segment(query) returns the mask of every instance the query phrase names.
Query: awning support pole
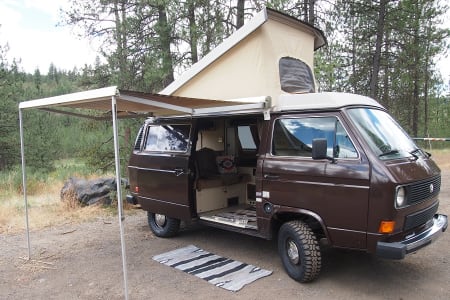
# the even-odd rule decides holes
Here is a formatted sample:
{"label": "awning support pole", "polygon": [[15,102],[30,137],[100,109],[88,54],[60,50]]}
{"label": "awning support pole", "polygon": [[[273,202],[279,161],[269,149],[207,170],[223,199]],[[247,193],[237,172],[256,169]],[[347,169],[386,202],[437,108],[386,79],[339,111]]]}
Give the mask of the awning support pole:
{"label": "awning support pole", "polygon": [[120,231],[121,243],[122,257],[123,271],[124,287],[125,299],[128,300],[128,292],[127,273],[126,252],[124,235],[124,231],[123,220],[124,222],[123,209],[122,195],[121,186],[120,163],[119,146],[118,134],[117,117],[117,104],[116,97],[112,95],[112,117],[113,121],[114,141],[115,157],[116,179],[117,192],[118,210],[119,223]]}
{"label": "awning support pole", "polygon": [[31,258],[31,247],[30,243],[29,224],[28,211],[27,190],[27,184],[26,169],[25,160],[24,145],[24,141],[23,124],[22,109],[19,109],[19,118],[21,150],[22,173],[22,186],[24,201],[25,208],[26,224],[26,233],[28,252],[28,260],[32,259]]}

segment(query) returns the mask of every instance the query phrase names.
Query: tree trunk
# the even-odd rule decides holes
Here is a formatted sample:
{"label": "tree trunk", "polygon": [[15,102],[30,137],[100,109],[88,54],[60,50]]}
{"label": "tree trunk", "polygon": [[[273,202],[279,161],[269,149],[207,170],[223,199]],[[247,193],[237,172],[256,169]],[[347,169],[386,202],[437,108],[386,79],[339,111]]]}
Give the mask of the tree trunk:
{"label": "tree trunk", "polygon": [[164,74],[163,76],[162,83],[163,87],[168,85],[174,81],[173,68],[173,61],[170,47],[171,41],[170,28],[168,24],[167,18],[166,7],[163,5],[158,5],[158,32],[160,41],[160,45],[162,65],[162,70]]}
{"label": "tree trunk", "polygon": [[315,24],[315,4],[316,0],[309,0],[309,8],[308,23],[314,26]]}
{"label": "tree trunk", "polygon": [[237,2],[237,6],[236,23],[236,27],[237,29],[241,28],[244,24],[244,14],[245,4],[245,0],[238,0]]}
{"label": "tree trunk", "polygon": [[192,64],[196,63],[198,60],[198,47],[197,28],[195,16],[195,7],[194,3],[190,2],[188,4],[188,11],[189,33],[190,39],[189,44],[190,42],[191,56]]}
{"label": "tree trunk", "polygon": [[[425,68],[424,72],[425,76],[424,93],[424,136],[428,136],[429,135],[428,126],[429,111],[428,94],[430,77],[429,70],[430,48],[429,44],[428,42],[426,46],[425,57]],[[427,40],[431,40],[430,35],[430,28],[432,25],[430,21],[429,20],[427,26],[426,31],[427,35]]]}
{"label": "tree trunk", "polygon": [[[117,61],[119,69],[118,80],[120,85],[124,84],[125,82],[124,78],[126,77],[126,53],[125,55],[126,44],[125,35],[123,31],[124,27],[122,23],[124,22],[125,14],[124,3],[119,0],[115,0],[114,3],[115,28],[116,32],[117,48]],[[127,88],[127,86],[122,86],[120,87]],[[119,6],[119,1],[120,3],[120,9]]]}
{"label": "tree trunk", "polygon": [[375,48],[375,52],[373,57],[372,70],[372,74],[370,82],[370,89],[369,94],[373,99],[377,98],[378,94],[378,84],[381,56],[381,52],[384,33],[385,22],[386,12],[386,6],[389,0],[381,0],[380,3],[378,18],[377,24],[377,28]]}

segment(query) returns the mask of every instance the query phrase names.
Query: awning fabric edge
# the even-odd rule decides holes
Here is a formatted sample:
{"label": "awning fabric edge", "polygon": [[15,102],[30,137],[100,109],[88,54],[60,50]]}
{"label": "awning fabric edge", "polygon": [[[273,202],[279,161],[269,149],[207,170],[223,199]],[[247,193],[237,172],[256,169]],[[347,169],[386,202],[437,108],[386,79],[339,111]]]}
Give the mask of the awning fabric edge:
{"label": "awning fabric edge", "polygon": [[38,108],[42,107],[51,106],[62,105],[70,103],[75,103],[91,101],[97,99],[109,99],[113,96],[117,96],[119,92],[116,85],[108,87],[80,92],[51,97],[39,99],[20,102],[19,107],[20,109],[33,108]]}

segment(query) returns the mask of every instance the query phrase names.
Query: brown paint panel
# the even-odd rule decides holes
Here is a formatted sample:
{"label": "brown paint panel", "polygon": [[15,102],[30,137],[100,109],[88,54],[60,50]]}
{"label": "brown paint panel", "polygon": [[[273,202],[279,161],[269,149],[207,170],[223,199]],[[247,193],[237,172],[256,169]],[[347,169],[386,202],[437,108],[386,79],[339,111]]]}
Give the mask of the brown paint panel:
{"label": "brown paint panel", "polygon": [[[191,219],[192,206],[190,200],[190,183],[189,156],[186,154],[148,155],[142,154],[136,155],[130,162],[129,169],[136,174],[136,181],[139,188],[139,194],[145,197],[138,197],[139,204],[146,210],[154,212],[163,213],[171,217],[176,217],[182,219]],[[179,175],[180,171],[184,172]]]}

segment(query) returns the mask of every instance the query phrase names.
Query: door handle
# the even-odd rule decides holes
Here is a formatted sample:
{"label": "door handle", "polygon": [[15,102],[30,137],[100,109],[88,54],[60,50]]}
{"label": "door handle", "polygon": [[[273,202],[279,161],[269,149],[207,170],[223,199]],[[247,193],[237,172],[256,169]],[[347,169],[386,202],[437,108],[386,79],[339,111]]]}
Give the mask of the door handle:
{"label": "door handle", "polygon": [[279,175],[269,174],[264,174],[264,179],[279,179],[280,176]]}
{"label": "door handle", "polygon": [[175,167],[174,172],[177,177],[183,175],[185,172],[186,171],[182,168],[176,168]]}

